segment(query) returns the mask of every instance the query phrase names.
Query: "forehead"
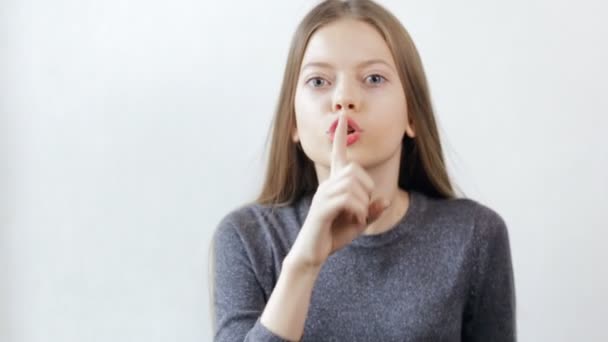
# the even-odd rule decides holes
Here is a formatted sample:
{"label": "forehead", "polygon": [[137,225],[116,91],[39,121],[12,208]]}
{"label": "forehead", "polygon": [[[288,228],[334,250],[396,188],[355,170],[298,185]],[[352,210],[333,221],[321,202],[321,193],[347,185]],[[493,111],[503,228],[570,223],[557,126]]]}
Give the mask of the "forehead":
{"label": "forehead", "polygon": [[390,49],[381,35],[374,27],[369,24],[362,21],[351,19],[342,19],[319,28],[311,37],[309,41],[303,57],[302,66],[312,63],[320,62],[342,67],[354,67],[365,61],[372,60],[384,60],[390,67],[395,68],[394,63]]}

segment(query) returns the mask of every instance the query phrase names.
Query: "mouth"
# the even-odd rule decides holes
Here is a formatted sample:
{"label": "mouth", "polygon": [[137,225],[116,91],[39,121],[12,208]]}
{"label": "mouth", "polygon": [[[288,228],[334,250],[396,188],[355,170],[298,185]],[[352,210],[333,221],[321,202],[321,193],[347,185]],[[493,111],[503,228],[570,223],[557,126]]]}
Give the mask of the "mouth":
{"label": "mouth", "polygon": [[[346,137],[346,145],[349,146],[353,144],[359,140],[361,135],[360,131],[353,130],[353,131],[348,133]],[[335,132],[333,133],[329,133],[329,140],[333,143],[335,139]]]}
{"label": "mouth", "polygon": [[[356,121],[348,117],[347,123],[348,122],[346,145],[349,146],[353,144],[359,140],[360,136],[363,131],[358,125]],[[333,143],[335,137],[335,133],[337,128],[338,120],[335,120],[330,127],[326,133],[329,135],[329,140]]]}
{"label": "mouth", "polygon": [[[355,120],[349,117],[347,120],[348,124],[348,134],[359,133],[364,131],[359,127],[359,126]],[[334,135],[337,127],[338,122],[337,118],[331,125],[328,130],[327,133],[331,135],[332,136]]]}

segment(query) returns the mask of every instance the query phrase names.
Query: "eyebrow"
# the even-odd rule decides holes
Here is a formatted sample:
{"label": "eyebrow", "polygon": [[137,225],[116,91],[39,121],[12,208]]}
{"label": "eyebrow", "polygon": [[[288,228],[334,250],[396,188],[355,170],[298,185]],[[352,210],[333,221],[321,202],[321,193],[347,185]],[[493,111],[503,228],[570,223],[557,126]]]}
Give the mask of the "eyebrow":
{"label": "eyebrow", "polygon": [[[364,61],[358,64],[357,66],[358,68],[362,68],[373,64],[384,64],[390,69],[394,71],[394,68],[388,63],[382,59],[372,59],[370,60]],[[310,67],[333,68],[334,67],[330,63],[322,62],[311,62],[306,64],[302,67],[302,71],[303,70]]]}

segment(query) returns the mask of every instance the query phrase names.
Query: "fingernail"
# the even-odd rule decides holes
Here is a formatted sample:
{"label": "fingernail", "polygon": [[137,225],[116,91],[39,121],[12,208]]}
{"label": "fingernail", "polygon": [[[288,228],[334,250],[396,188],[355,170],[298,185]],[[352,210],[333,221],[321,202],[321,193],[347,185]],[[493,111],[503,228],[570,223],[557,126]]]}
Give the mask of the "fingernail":
{"label": "fingernail", "polygon": [[389,207],[390,205],[390,201],[386,199],[384,199],[383,202],[383,209],[385,209]]}

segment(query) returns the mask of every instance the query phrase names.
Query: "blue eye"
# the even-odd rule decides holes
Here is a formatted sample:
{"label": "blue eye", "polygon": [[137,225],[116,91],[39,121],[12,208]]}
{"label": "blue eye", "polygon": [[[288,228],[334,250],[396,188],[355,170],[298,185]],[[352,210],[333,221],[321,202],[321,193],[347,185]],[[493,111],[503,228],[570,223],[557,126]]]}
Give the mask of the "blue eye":
{"label": "blue eye", "polygon": [[[312,81],[320,81],[320,82],[313,82],[313,86],[314,88],[318,88],[322,86],[323,84],[322,82],[326,82],[325,80],[319,77],[313,77],[306,82],[309,83]],[[320,83],[321,81],[321,84]]]}
{"label": "blue eye", "polygon": [[377,84],[381,84],[382,82],[386,81],[386,78],[378,74],[369,75],[367,79],[373,79],[373,80],[372,84],[377,85]]}

